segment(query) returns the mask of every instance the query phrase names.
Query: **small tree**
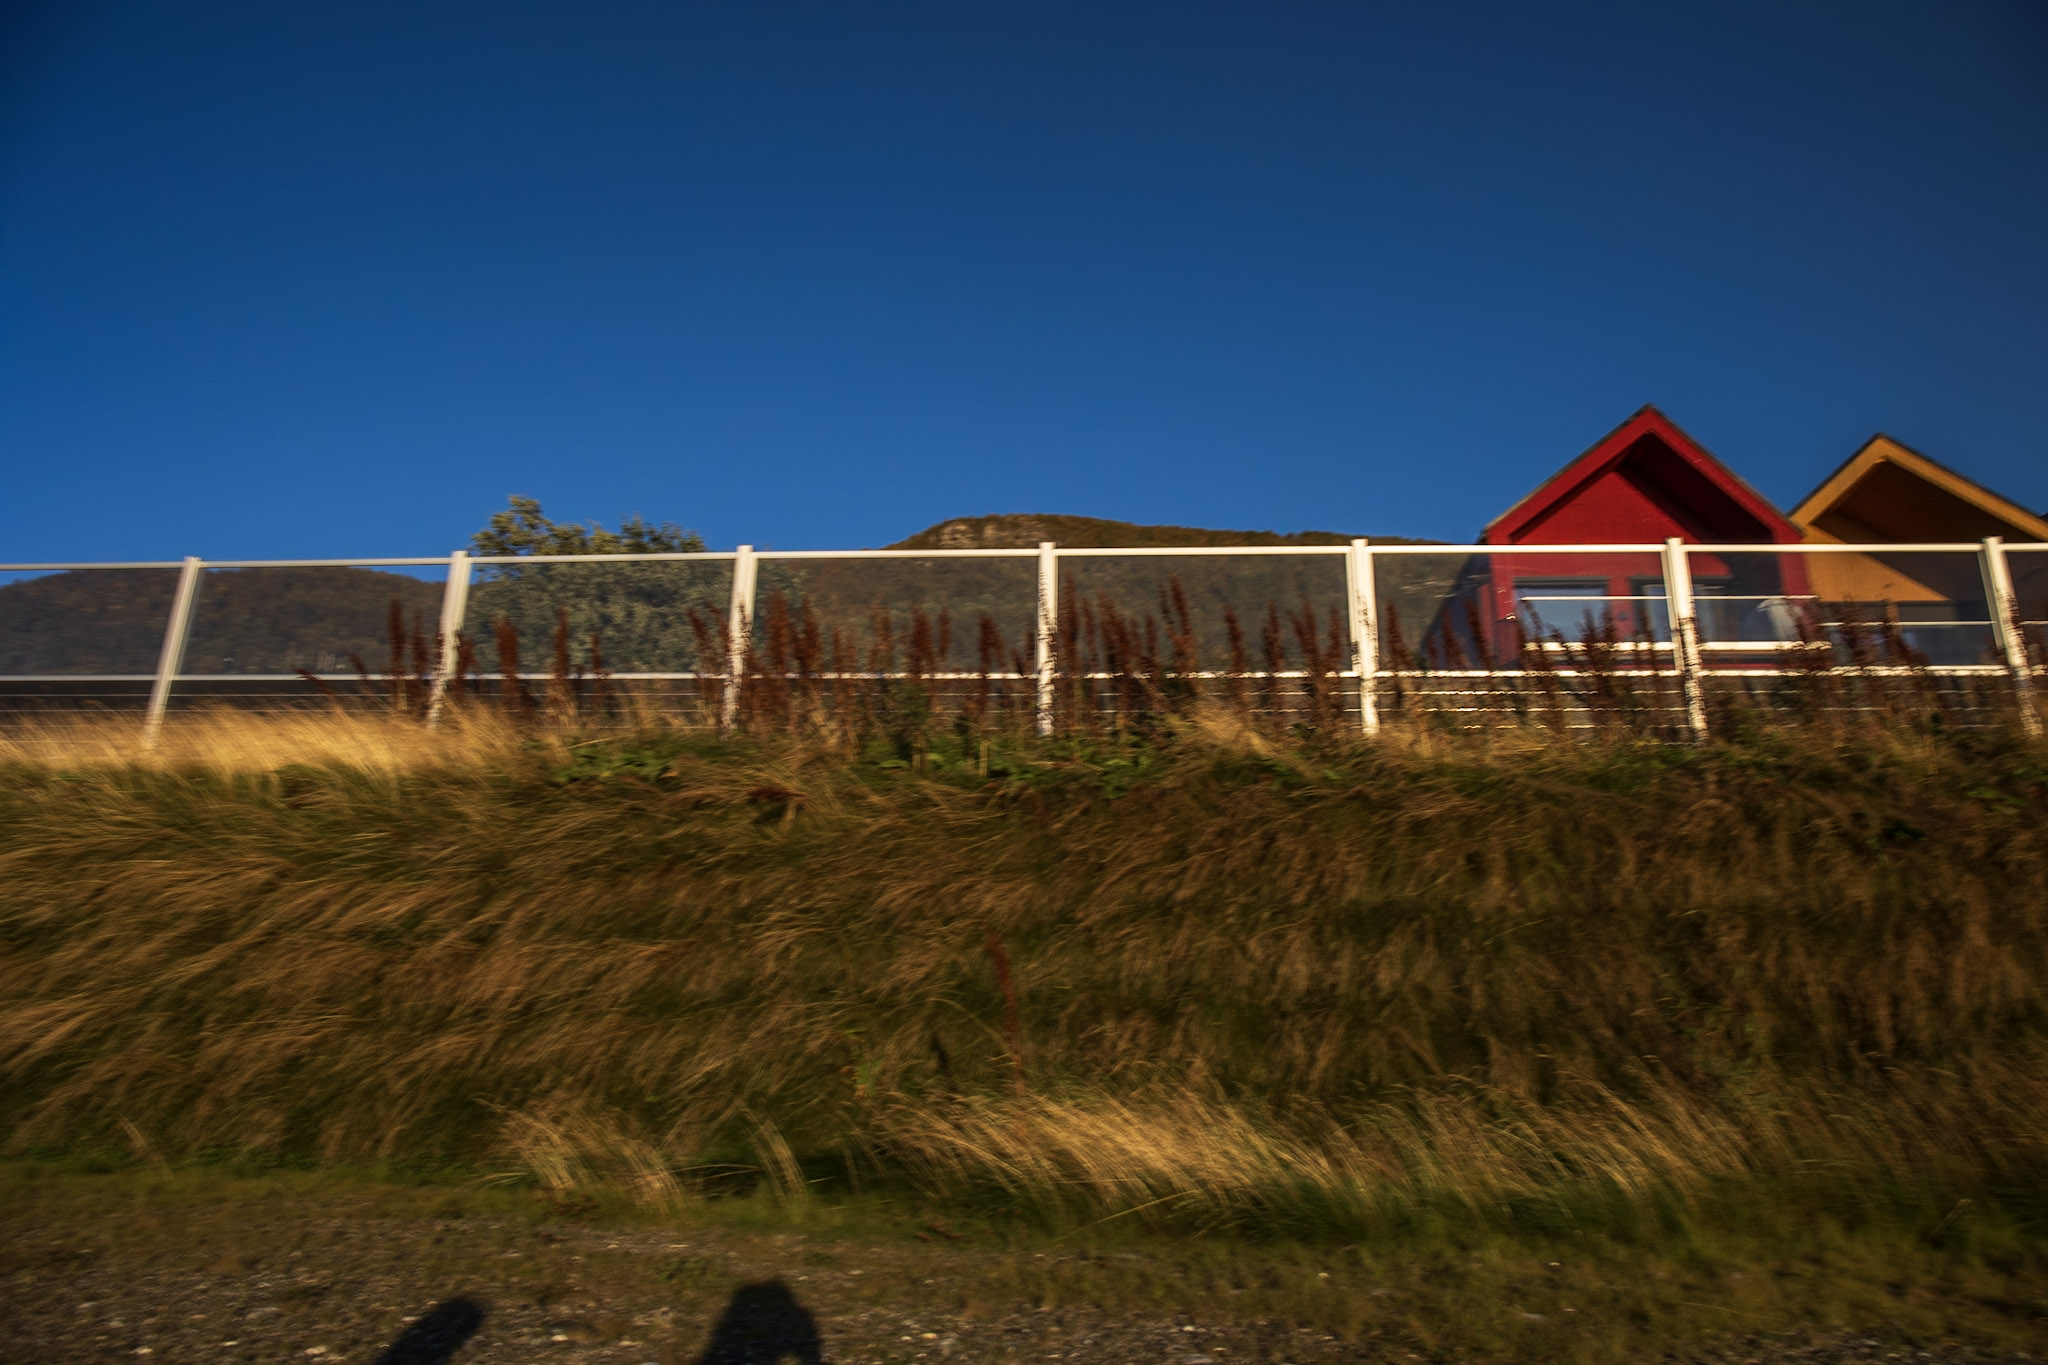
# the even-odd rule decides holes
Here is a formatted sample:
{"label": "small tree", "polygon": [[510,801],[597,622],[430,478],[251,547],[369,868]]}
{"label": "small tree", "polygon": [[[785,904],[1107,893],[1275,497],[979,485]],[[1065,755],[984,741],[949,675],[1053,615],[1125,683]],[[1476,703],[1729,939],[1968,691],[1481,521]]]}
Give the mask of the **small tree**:
{"label": "small tree", "polygon": [[513,496],[507,509],[493,514],[487,527],[472,536],[473,552],[481,556],[496,556],[675,553],[701,553],[707,549],[701,537],[672,523],[651,524],[635,515],[624,519],[615,533],[598,524],[557,523],[547,517],[537,499]]}
{"label": "small tree", "polygon": [[[692,609],[721,620],[729,599],[730,567],[718,561],[654,561],[650,562],[479,565],[469,616],[471,636],[491,634],[497,622],[508,622],[535,652],[554,636],[565,613],[568,637],[580,655],[594,637],[601,641],[605,668],[620,672],[683,672],[698,667],[696,646],[688,621]],[[700,553],[706,549],[701,536],[670,523],[655,524],[629,516],[615,532],[597,524],[559,523],[547,517],[538,499],[515,497],[471,538],[474,554],[498,559],[553,555],[616,555]],[[706,663],[722,670],[723,659]]]}

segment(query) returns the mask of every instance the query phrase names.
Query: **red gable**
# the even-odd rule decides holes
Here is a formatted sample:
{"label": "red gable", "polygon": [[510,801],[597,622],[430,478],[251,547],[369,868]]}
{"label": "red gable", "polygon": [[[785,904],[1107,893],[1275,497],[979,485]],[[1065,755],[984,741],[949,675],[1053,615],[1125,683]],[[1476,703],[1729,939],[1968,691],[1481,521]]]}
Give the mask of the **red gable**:
{"label": "red gable", "polygon": [[1647,405],[1487,526],[1481,544],[1655,543],[1673,537],[1696,543],[1798,543],[1804,538],[1797,527],[1653,406]]}

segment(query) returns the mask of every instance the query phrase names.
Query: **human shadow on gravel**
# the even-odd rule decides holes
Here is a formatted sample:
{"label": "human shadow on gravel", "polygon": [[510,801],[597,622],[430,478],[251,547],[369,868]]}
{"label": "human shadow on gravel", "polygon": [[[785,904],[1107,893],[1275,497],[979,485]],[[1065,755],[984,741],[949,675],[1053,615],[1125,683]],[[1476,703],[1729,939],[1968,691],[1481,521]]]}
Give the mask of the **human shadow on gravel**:
{"label": "human shadow on gravel", "polygon": [[481,1305],[467,1298],[454,1298],[443,1301],[408,1327],[376,1360],[375,1365],[445,1365],[482,1323],[486,1312]]}
{"label": "human shadow on gravel", "polygon": [[710,1341],[695,1365],[776,1365],[788,1356],[801,1365],[822,1365],[823,1356],[816,1324],[811,1314],[798,1303],[785,1283],[778,1279],[739,1287],[712,1329]]}

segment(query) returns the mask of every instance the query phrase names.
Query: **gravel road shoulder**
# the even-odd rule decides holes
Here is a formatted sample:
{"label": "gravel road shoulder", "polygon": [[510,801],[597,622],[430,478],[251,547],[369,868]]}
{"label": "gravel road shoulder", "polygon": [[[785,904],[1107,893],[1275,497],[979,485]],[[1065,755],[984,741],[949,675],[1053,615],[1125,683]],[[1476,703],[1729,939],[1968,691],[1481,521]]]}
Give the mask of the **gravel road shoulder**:
{"label": "gravel road shoulder", "polygon": [[[66,1362],[548,1362],[552,1365],[733,1365],[776,1358],[841,1362],[1167,1362],[1173,1365],[1389,1360],[1608,1358],[1644,1334],[1604,1331],[1599,1318],[1625,1299],[1570,1305],[1538,1286],[1490,1308],[1501,1320],[1479,1336],[1421,1319],[1444,1305],[1410,1285],[1368,1284],[1351,1271],[1271,1258],[1239,1270],[1212,1256],[1199,1271],[1169,1257],[1070,1249],[1027,1251],[985,1244],[936,1222],[890,1238],[736,1227],[682,1218],[663,1225],[597,1219],[572,1206],[478,1212],[476,1200],[444,1193],[244,1192],[218,1198],[154,1197],[140,1188],[72,1194],[60,1187],[0,1210],[0,1360]],[[1664,1359],[1721,1363],[2016,1365],[2035,1356],[1838,1330],[1663,1346]]]}

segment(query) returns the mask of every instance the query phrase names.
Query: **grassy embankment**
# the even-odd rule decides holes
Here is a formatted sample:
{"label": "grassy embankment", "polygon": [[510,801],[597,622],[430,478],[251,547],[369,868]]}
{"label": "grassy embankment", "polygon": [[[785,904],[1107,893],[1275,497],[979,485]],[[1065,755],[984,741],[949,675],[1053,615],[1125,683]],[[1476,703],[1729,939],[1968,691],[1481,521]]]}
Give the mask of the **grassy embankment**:
{"label": "grassy embankment", "polygon": [[2008,738],[1781,732],[1722,748],[1492,735],[1276,745],[1227,720],[1184,722],[1148,744],[936,746],[913,767],[846,760],[822,747],[656,731],[585,737],[476,722],[429,735],[401,722],[312,717],[268,722],[191,718],[145,759],[119,731],[49,731],[0,743],[0,1131],[14,1154],[111,1151],[156,1164],[221,1158],[450,1168],[675,1207],[748,1189],[799,1216],[850,1199],[899,1199],[1011,1225],[1180,1230],[1389,1252],[1572,1244],[1698,1266],[1833,1257],[1858,1303],[1922,1330],[2007,1321],[2016,1340],[2040,1324],[2048,1196],[2048,750]]}

